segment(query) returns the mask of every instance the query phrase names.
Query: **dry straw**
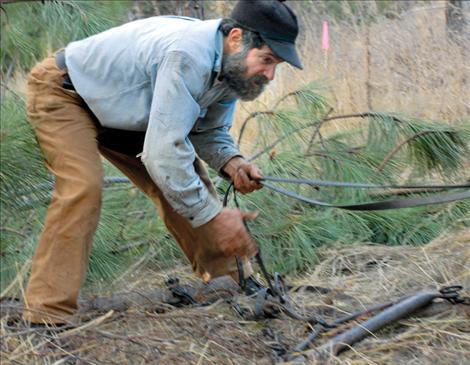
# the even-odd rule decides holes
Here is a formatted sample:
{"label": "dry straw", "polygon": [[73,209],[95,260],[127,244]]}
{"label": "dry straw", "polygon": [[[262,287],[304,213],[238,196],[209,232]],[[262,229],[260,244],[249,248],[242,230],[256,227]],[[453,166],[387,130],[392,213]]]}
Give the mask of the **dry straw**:
{"label": "dry straw", "polygon": [[[298,14],[301,27],[299,39],[304,70],[300,71],[286,65],[280,66],[273,84],[262,98],[256,101],[240,105],[235,123],[237,127],[252,111],[271,110],[274,102],[284,95],[313,81],[320,82],[324,87],[324,93],[331,102],[336,114],[345,114],[369,111],[398,112],[418,118],[451,122],[466,118],[470,115],[470,62],[470,48],[467,41],[470,36],[470,25],[464,26],[462,33],[450,37],[446,29],[446,3],[442,1],[433,1],[431,6],[425,2],[423,7],[416,7],[400,13],[389,12],[387,17],[375,8],[375,2],[368,2],[367,12],[376,18],[373,22],[364,21],[360,14],[351,12],[351,7],[344,1],[342,10],[345,15],[341,21],[337,20],[329,13],[319,10],[321,3],[291,2]],[[328,21],[330,40],[327,62],[325,67],[325,53],[322,49],[322,21]],[[350,128],[353,121],[333,123],[334,130]],[[464,4],[463,12],[467,19],[470,15],[470,6]],[[256,134],[255,127],[251,125],[251,133]],[[395,2],[397,7],[407,3]]]}
{"label": "dry straw", "polygon": [[[293,349],[311,331],[308,325],[293,320],[281,314],[277,318],[257,321],[243,319],[223,300],[206,307],[180,309],[161,304],[156,311],[141,307],[135,307],[123,312],[87,313],[77,317],[75,321],[79,327],[54,336],[44,330],[24,329],[11,323],[18,318],[18,312],[11,310],[11,305],[3,304],[1,322],[1,364],[62,364],[75,362],[79,364],[183,364],[269,364],[282,361],[282,349]],[[467,290],[463,295],[470,295],[470,231],[466,229],[455,235],[446,234],[424,247],[390,247],[370,244],[324,249],[320,254],[322,261],[313,272],[288,280],[296,285],[309,284],[330,289],[325,295],[301,291],[292,295],[298,307],[309,313],[323,313],[328,319],[425,289],[457,284],[463,284]],[[447,305],[436,307],[403,320],[376,333],[341,355],[323,361],[328,364],[464,364],[470,355],[470,324],[468,307]],[[154,288],[162,285],[164,275],[179,275],[186,284],[192,283],[188,272],[176,269],[171,272],[159,273],[147,272],[134,282],[121,283],[115,290],[125,291],[134,288]],[[234,301],[247,309],[254,304],[252,299],[237,297]],[[322,335],[312,346],[319,346],[331,337],[334,333]]]}

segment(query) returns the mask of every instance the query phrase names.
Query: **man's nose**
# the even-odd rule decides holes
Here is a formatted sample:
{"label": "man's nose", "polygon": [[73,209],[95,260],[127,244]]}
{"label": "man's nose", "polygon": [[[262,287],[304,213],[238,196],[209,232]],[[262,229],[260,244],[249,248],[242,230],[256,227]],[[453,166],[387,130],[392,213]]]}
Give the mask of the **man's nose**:
{"label": "man's nose", "polygon": [[275,73],[275,66],[271,66],[273,67],[269,67],[264,70],[263,75],[270,81],[272,81],[274,79]]}

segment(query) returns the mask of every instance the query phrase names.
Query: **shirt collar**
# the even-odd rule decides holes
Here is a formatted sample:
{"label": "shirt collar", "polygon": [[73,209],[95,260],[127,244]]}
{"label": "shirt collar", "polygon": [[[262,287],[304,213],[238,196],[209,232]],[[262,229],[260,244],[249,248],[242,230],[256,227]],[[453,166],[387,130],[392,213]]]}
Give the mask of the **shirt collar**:
{"label": "shirt collar", "polygon": [[227,97],[234,100],[237,99],[237,95],[227,86],[225,81],[220,79],[222,69],[222,65],[224,45],[224,37],[222,32],[219,28],[216,33],[215,40],[215,55],[212,78],[211,87],[218,85],[223,83],[226,90],[223,97],[227,98]]}
{"label": "shirt collar", "polygon": [[216,41],[215,52],[215,57],[213,71],[215,74],[215,81],[219,78],[222,68],[223,49],[224,45],[223,38],[223,33],[218,29],[216,34],[216,38],[215,43]]}

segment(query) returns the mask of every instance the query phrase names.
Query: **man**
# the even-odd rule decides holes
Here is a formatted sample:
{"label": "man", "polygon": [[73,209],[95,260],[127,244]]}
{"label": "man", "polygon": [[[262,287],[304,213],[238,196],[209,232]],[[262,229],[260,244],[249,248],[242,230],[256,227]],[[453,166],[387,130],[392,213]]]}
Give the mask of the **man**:
{"label": "man", "polygon": [[228,133],[237,99],[252,100],[262,92],[266,84],[274,78],[276,66],[283,60],[302,68],[294,46],[298,28],[295,15],[285,4],[277,0],[263,1],[242,1],[236,5],[229,19],[202,21],[178,17],[156,17],[135,21],[68,45],[65,49],[35,66],[28,78],[28,116],[34,127],[48,167],[55,176],[55,188],[42,235],[33,260],[31,277],[27,288],[24,318],[31,323],[63,323],[76,311],[78,293],[84,280],[94,234],[99,217],[103,173],[100,154],[115,165],[137,186],[155,202],[161,217],[191,263],[195,273],[205,280],[224,275],[238,278],[235,256],[241,257],[245,263],[243,276],[254,286],[248,259],[256,253],[256,245],[244,227],[243,220],[255,218],[256,214],[222,207],[200,159],[205,161],[223,176],[233,181],[236,189],[244,194],[260,188],[261,171],[255,166],[244,160]]}

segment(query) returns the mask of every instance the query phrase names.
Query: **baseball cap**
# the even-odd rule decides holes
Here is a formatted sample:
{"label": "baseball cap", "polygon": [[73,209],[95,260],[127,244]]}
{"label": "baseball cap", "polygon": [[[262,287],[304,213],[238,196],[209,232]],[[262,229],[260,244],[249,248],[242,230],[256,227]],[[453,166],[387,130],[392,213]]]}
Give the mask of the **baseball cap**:
{"label": "baseball cap", "polygon": [[263,40],[278,57],[301,70],[303,67],[295,47],[295,43],[298,33],[298,25],[296,16],[292,10],[284,3],[284,0],[240,0],[235,6],[230,17],[242,26],[251,31],[257,32]]}

